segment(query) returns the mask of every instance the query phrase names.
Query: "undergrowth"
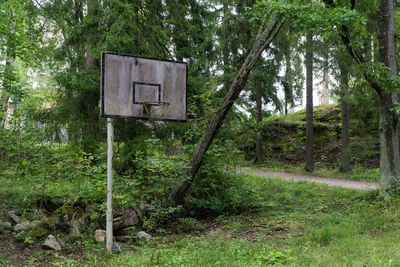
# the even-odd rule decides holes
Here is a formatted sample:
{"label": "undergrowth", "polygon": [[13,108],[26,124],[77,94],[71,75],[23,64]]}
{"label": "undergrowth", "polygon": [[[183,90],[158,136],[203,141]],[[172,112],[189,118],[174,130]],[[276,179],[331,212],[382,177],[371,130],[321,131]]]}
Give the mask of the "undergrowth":
{"label": "undergrowth", "polygon": [[[192,226],[189,232],[175,232],[133,248],[129,243],[123,247],[124,251],[121,255],[106,256],[101,250],[92,251],[82,258],[72,258],[73,266],[227,266],[268,266],[272,265],[285,266],[399,266],[400,256],[398,235],[400,227],[400,199],[395,197],[390,200],[383,200],[377,191],[361,192],[305,183],[297,183],[271,179],[266,180],[250,176],[237,176],[256,185],[254,190],[260,193],[260,207],[256,213],[220,216],[212,221],[198,221],[194,226],[193,222],[185,223]],[[65,262],[59,259],[54,262]]]}

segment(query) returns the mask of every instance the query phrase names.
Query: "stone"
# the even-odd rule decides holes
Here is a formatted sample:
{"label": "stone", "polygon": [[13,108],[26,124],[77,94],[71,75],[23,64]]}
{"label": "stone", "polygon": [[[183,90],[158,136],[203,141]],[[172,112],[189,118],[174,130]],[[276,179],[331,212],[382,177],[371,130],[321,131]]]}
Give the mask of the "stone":
{"label": "stone", "polygon": [[44,242],[42,246],[43,248],[52,250],[59,251],[61,250],[61,246],[58,242],[56,238],[52,235],[49,235]]}
{"label": "stone", "polygon": [[3,229],[3,230],[7,231],[6,230],[8,231],[13,229],[12,224],[9,222],[3,222],[2,221],[1,226]]}
{"label": "stone", "polygon": [[136,238],[140,240],[150,241],[152,238],[152,236],[144,231],[141,231],[136,234]]}
{"label": "stone", "polygon": [[142,218],[140,211],[132,207],[127,207],[122,209],[115,212],[113,220],[113,227],[114,231],[118,231],[127,228],[134,226],[141,225],[143,221]]}
{"label": "stone", "polygon": [[20,224],[21,222],[21,221],[20,217],[16,215],[14,211],[9,211],[8,214],[9,218],[16,224]]}
{"label": "stone", "polygon": [[95,231],[94,238],[96,242],[100,243],[104,243],[106,239],[106,231],[104,230],[98,229],[96,230]]}
{"label": "stone", "polygon": [[117,254],[121,253],[122,251],[122,250],[119,244],[115,242],[113,242],[112,245],[112,253]]}
{"label": "stone", "polygon": [[14,232],[15,231],[16,232],[21,232],[27,229],[28,227],[28,225],[21,223],[17,224],[13,227]]}

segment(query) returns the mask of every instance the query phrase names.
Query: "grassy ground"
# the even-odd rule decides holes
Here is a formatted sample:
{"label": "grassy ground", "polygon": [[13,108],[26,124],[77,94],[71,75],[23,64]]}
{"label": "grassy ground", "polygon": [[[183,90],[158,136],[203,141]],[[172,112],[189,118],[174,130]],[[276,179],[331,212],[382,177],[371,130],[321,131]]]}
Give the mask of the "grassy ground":
{"label": "grassy ground", "polygon": [[[221,216],[212,220],[198,221],[192,219],[182,220],[180,229],[166,229],[166,234],[154,233],[155,238],[147,243],[123,243],[123,253],[116,255],[105,255],[102,245],[94,244],[89,235],[84,239],[66,245],[66,251],[59,254],[45,253],[40,250],[33,252],[27,265],[33,265],[45,262],[54,266],[263,266],[268,265],[301,266],[400,266],[400,199],[382,200],[377,191],[361,192],[305,183],[295,183],[273,179],[269,180],[243,175],[243,179],[251,180],[259,197],[260,207],[258,211],[234,216]],[[6,265],[9,259],[7,255],[0,255],[0,264]],[[4,195],[4,188],[0,193]]]}

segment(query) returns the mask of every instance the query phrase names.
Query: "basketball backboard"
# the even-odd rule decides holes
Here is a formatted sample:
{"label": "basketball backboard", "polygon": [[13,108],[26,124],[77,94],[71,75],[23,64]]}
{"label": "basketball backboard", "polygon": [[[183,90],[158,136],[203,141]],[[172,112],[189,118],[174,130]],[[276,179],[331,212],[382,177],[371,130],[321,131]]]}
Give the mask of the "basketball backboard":
{"label": "basketball backboard", "polygon": [[103,52],[102,56],[101,79],[101,115],[105,117],[116,117],[146,119],[152,118],[160,120],[186,121],[187,73],[187,64],[183,62],[155,59],[107,52]]}

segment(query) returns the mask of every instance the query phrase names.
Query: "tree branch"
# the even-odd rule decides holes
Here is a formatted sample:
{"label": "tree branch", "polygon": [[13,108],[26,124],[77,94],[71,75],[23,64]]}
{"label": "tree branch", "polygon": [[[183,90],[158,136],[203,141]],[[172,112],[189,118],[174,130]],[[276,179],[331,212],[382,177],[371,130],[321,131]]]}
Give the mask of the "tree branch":
{"label": "tree branch", "polygon": [[[351,44],[351,39],[350,32],[347,26],[343,24],[340,27],[341,30],[339,34],[340,34],[342,41],[351,57],[356,61],[356,63],[360,65],[366,63],[364,58],[360,52],[356,50],[355,50]],[[365,78],[371,87],[380,95],[382,94],[383,90],[382,88],[376,80],[364,70],[363,73],[364,78]],[[332,0],[323,0],[323,1],[328,8],[335,8],[337,7],[336,3]],[[355,0],[351,0],[352,8],[353,9],[355,5]]]}

